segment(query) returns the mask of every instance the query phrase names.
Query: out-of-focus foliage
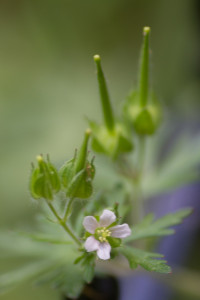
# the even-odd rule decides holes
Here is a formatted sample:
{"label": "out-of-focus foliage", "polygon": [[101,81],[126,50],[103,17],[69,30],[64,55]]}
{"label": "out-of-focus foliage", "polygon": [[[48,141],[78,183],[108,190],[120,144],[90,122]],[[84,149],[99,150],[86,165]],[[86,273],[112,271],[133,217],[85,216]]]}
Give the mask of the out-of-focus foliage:
{"label": "out-of-focus foliage", "polygon": [[125,240],[128,241],[132,241],[140,239],[148,238],[153,237],[157,237],[166,235],[170,235],[174,233],[174,229],[168,228],[174,225],[180,224],[183,220],[186,217],[191,213],[191,209],[184,209],[174,213],[173,213],[166,215],[158,220],[154,221],[154,217],[153,214],[150,214],[145,217],[142,221],[142,222],[132,228],[132,235]]}
{"label": "out-of-focus foliage", "polygon": [[[33,233],[28,234],[22,233],[13,233],[11,237],[9,232],[0,234],[1,242],[1,259],[4,259],[19,255],[19,259],[22,255],[24,259],[24,264],[21,264],[20,267],[13,271],[1,275],[0,286],[1,293],[22,283],[33,282],[37,285],[48,284],[54,288],[59,287],[60,292],[64,295],[67,294],[72,297],[76,297],[82,289],[84,283],[82,277],[81,270],[73,263],[77,255],[77,251],[74,247],[70,247],[72,243],[65,238],[65,234],[60,230],[59,226],[52,223],[46,220],[41,220],[40,224],[40,228],[45,232],[45,236],[41,236],[41,233],[37,234]],[[57,240],[51,238],[56,235]],[[13,244],[16,246],[13,248]]]}
{"label": "out-of-focus foliage", "polygon": [[[0,129],[1,144],[0,151],[1,162],[0,175],[0,226],[13,228],[13,224],[25,222],[30,223],[31,218],[39,208],[31,203],[27,191],[30,160],[39,152],[47,153],[51,148],[51,156],[54,161],[59,157],[61,161],[72,153],[79,140],[84,124],[83,115],[99,116],[97,106],[96,81],[92,59],[93,53],[99,53],[103,56],[112,97],[116,106],[124,99],[127,89],[131,88],[136,81],[137,61],[141,39],[140,31],[144,24],[152,26],[152,37],[154,80],[156,89],[163,99],[164,104],[171,112],[163,117],[172,125],[172,132],[177,124],[187,123],[196,125],[199,117],[199,72],[197,63],[199,58],[198,30],[196,0],[161,1],[117,0],[96,2],[91,0],[81,1],[65,1],[1,0],[0,7]],[[166,168],[168,183],[162,180],[161,169],[150,172],[145,184],[145,193],[159,193],[175,186],[171,175],[179,171],[174,162],[179,163],[183,169],[176,178],[181,179],[181,184],[185,182],[186,164],[193,165],[198,159],[198,140],[196,147],[191,147],[189,138],[184,147],[180,147],[182,151],[186,151],[189,159],[184,159],[186,153],[180,156],[179,150]],[[22,300],[39,298],[57,299],[56,293],[48,293],[44,290],[30,292],[31,288],[23,287],[23,294],[21,290],[7,296],[1,296],[1,300],[7,300],[13,298]],[[149,183],[155,173],[159,173],[160,184],[156,187]],[[110,181],[100,176],[103,173],[100,166],[98,186],[102,181],[110,187]],[[71,123],[76,124],[76,135],[71,129]],[[157,160],[155,148],[161,142],[154,142],[154,156]],[[1,269],[6,268],[2,262]]]}

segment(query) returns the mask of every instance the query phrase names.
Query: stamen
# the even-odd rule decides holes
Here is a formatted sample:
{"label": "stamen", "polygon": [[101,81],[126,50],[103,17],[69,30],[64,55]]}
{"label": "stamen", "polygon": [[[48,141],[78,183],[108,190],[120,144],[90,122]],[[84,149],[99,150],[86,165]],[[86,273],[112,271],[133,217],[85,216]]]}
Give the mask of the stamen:
{"label": "stamen", "polygon": [[98,229],[96,231],[97,237],[100,242],[107,242],[107,236],[108,238],[111,234],[111,233],[106,227],[102,227],[104,228]]}

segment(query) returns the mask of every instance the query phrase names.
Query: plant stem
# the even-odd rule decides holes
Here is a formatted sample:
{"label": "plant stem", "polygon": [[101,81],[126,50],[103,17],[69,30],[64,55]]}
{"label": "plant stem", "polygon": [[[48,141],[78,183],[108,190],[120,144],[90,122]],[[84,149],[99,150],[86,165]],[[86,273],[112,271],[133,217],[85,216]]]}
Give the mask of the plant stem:
{"label": "plant stem", "polygon": [[81,246],[81,242],[79,240],[73,233],[67,225],[66,226],[65,220],[60,217],[54,207],[50,202],[46,200],[46,202],[52,212],[58,221],[59,223],[64,229],[71,237],[78,245],[79,246]]}
{"label": "plant stem", "polygon": [[145,158],[145,154],[146,138],[143,136],[139,136],[139,145],[138,162],[138,168],[139,176],[139,180],[140,182],[143,175],[144,167]]}
{"label": "plant stem", "polygon": [[134,202],[135,206],[132,211],[132,219],[136,222],[138,222],[142,220],[144,216],[144,207],[142,193],[142,183],[144,167],[145,157],[145,150],[146,142],[145,137],[141,136],[139,137],[138,150],[138,165],[137,170],[138,168],[138,174],[137,179],[134,183]]}
{"label": "plant stem", "polygon": [[74,199],[75,198],[71,197],[68,202],[66,208],[63,220],[66,222],[70,213],[71,206]]}

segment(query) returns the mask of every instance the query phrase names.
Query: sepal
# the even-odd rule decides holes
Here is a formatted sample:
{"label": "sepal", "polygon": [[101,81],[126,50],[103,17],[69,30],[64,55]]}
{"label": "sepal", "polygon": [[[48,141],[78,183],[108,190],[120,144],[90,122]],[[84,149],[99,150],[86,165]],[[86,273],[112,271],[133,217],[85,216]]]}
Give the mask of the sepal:
{"label": "sepal", "polygon": [[107,239],[112,248],[116,248],[121,246],[122,242],[120,238],[108,237],[107,238]]}
{"label": "sepal", "polygon": [[139,97],[139,93],[137,91],[133,91],[128,97],[124,107],[124,111],[125,115],[132,125],[137,133],[141,135],[149,135],[154,134],[158,127],[159,127],[161,120],[161,108],[159,103],[157,99],[153,93],[150,94],[148,100],[148,104],[144,107],[140,105]]}
{"label": "sepal", "polygon": [[58,174],[56,169],[52,164],[49,159],[48,157],[46,162],[43,157],[43,156],[40,155],[36,157],[38,162],[38,167],[33,167],[30,179],[30,190],[31,194],[34,199],[44,198],[48,200],[52,200],[53,198],[53,194],[59,192],[60,188],[60,182]]}
{"label": "sepal", "polygon": [[87,146],[88,148],[88,142],[91,131],[89,129],[86,130],[84,139],[79,153],[75,152],[74,158],[65,163],[61,168],[59,172],[62,184],[63,189],[66,193],[66,196],[72,198],[80,198],[82,199],[89,198],[93,192],[92,181],[95,175],[94,158],[90,162],[87,157],[88,153]]}
{"label": "sepal", "polygon": [[95,152],[104,154],[109,156],[114,159],[116,159],[119,155],[123,153],[130,152],[133,148],[133,144],[132,144],[130,135],[127,129],[124,124],[120,123],[115,123],[115,127],[112,131],[108,130],[106,126],[104,125],[99,125],[94,122],[90,121],[90,126],[92,130],[92,147]]}

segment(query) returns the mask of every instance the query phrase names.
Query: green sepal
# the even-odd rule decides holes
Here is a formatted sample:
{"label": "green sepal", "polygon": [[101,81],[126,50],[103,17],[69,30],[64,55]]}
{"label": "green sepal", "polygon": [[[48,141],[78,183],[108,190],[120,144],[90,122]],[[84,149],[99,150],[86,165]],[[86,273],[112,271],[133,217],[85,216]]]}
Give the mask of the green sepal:
{"label": "green sepal", "polygon": [[120,238],[108,237],[107,238],[107,239],[112,248],[116,248],[121,246],[121,239]]}
{"label": "green sepal", "polygon": [[61,187],[59,175],[55,167],[49,162],[47,163],[48,173],[48,174],[52,189],[53,192],[55,193],[59,192],[59,191]]}
{"label": "green sepal", "polygon": [[66,188],[69,184],[73,178],[73,177],[75,173],[74,166],[75,162],[75,158],[72,159],[68,161],[60,168],[59,173],[63,187],[65,187]]}
{"label": "green sepal", "polygon": [[93,163],[93,158],[90,163],[87,158],[88,154],[87,148],[90,134],[91,134],[91,129],[86,129],[84,139],[80,149],[79,153],[75,152],[74,158],[66,162],[60,169],[59,173],[61,180],[63,189],[66,193],[67,197],[74,198],[79,198],[83,199],[87,198],[91,196],[93,190],[92,185],[92,181],[95,175],[95,167]]}
{"label": "green sepal", "polygon": [[82,169],[79,173],[74,176],[67,190],[66,194],[68,197],[85,199],[90,197],[93,191],[92,183],[91,179],[89,179],[87,175],[87,171],[84,169],[83,171]]}
{"label": "green sepal", "polygon": [[[54,199],[53,198],[53,195],[50,183],[47,181],[46,180],[45,175],[41,174],[43,175],[39,175],[37,179],[35,181],[33,185],[34,192],[37,196],[36,199],[40,198],[44,198],[50,200]],[[32,194],[33,196],[33,193]]]}
{"label": "green sepal", "polygon": [[85,232],[83,239],[85,240],[92,235],[92,234],[86,231]]}
{"label": "green sepal", "polygon": [[40,176],[39,172],[40,172],[38,168],[34,169],[33,168],[30,180],[30,184],[29,185],[31,195],[34,199],[38,199],[40,198],[40,194],[39,196],[38,194],[35,190],[35,183],[39,177]]}
{"label": "green sepal", "polygon": [[110,255],[110,258],[113,259],[119,255],[119,248],[112,248]]}
{"label": "green sepal", "polygon": [[34,199],[44,198],[48,200],[52,200],[53,198],[53,194],[57,193],[60,189],[61,185],[60,186],[60,181],[56,168],[50,163],[49,158],[46,162],[41,155],[37,157],[38,161],[38,166],[36,169],[34,166],[30,179],[30,190],[31,194]]}
{"label": "green sepal", "polygon": [[114,159],[116,159],[119,155],[123,153],[130,152],[133,148],[133,143],[132,145],[130,134],[128,130],[123,123],[115,123],[115,126],[112,131],[108,130],[106,126],[104,125],[99,125],[94,122],[90,121],[90,126],[92,130],[92,147],[95,152],[104,154],[113,158]]}
{"label": "green sepal", "polygon": [[96,215],[94,216],[98,223],[100,220],[100,216],[98,215]]}
{"label": "green sepal", "polygon": [[128,97],[126,102],[124,108],[125,117],[129,120],[132,125],[137,133],[141,135],[151,135],[155,133],[155,132],[159,126],[161,121],[161,108],[153,92],[149,96],[147,104],[145,107],[141,106],[139,100],[139,92],[135,91],[133,91]]}

